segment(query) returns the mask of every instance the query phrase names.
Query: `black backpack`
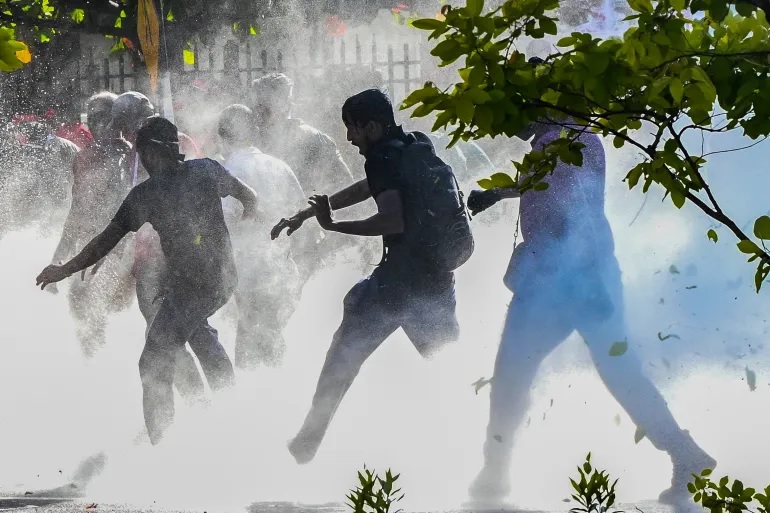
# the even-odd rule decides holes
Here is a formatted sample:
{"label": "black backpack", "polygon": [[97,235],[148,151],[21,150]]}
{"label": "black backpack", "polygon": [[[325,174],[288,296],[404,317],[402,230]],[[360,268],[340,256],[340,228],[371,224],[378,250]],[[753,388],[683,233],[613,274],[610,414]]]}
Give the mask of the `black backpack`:
{"label": "black backpack", "polygon": [[474,250],[474,241],[469,221],[470,217],[463,200],[463,196],[451,167],[438,157],[429,138],[420,132],[412,132],[414,139],[409,142],[395,139],[389,143],[399,154],[399,173],[404,185],[403,194],[405,230],[401,241],[409,254],[425,263],[428,268],[441,272],[451,272],[463,265],[471,256]]}

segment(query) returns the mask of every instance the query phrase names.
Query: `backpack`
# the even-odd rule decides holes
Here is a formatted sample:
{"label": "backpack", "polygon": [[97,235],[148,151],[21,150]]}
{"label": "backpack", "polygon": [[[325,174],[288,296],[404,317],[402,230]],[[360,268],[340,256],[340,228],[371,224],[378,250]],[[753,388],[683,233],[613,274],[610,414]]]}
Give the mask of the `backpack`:
{"label": "backpack", "polygon": [[402,242],[409,254],[426,263],[429,268],[442,272],[454,271],[466,262],[474,252],[474,241],[469,221],[470,217],[463,200],[463,196],[451,167],[438,158],[429,137],[419,132],[412,132],[415,139],[406,143],[396,138],[388,143],[399,152],[399,173],[404,185],[403,198],[405,227]]}

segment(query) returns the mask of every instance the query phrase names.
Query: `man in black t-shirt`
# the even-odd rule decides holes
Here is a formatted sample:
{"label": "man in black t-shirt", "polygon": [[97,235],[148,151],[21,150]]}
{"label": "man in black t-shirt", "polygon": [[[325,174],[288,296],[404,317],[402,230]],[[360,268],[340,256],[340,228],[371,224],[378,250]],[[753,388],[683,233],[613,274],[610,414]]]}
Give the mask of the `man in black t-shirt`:
{"label": "man in black t-shirt", "polygon": [[[382,236],[385,253],[382,261],[370,276],[353,287],[344,299],[343,321],[335,334],[320,376],[311,408],[299,433],[289,444],[289,449],[298,463],[307,463],[313,459],[337,408],[364,362],[392,334],[401,326],[422,356],[430,357],[445,343],[457,340],[459,329],[455,314],[454,274],[428,268],[412,254],[403,236],[408,227],[408,208],[421,208],[418,204],[406,208],[407,182],[399,175],[400,150],[390,143],[397,138],[407,145],[416,141],[415,135],[407,134],[395,124],[392,106],[387,96],[379,90],[371,89],[349,98],[342,107],[342,117],[347,129],[347,138],[366,158],[365,168],[366,178],[331,196],[314,196],[310,198],[310,208],[301,211],[291,218],[282,220],[273,228],[272,237],[276,238],[284,228],[290,236],[305,220],[315,216],[324,229],[358,236]],[[342,209],[362,202],[374,197],[379,212],[364,221],[334,221],[330,209]]]}
{"label": "man in black t-shirt", "polygon": [[147,222],[158,232],[167,264],[166,278],[159,297],[160,307],[147,332],[146,344],[139,363],[144,395],[145,420],[152,443],[157,444],[174,417],[173,383],[176,358],[187,341],[196,354],[212,389],[217,390],[234,383],[234,368],[207,319],[226,303],[235,289],[237,278],[232,248],[222,209],[221,197],[233,196],[244,205],[244,217],[254,217],[256,213],[256,197],[253,191],[214,161],[205,159],[184,162],[179,152],[177,128],[170,122],[160,117],[149,119],[137,135],[137,147],[140,158],[150,178],[133,188],[106,229],[92,240],[78,255],[62,266],[50,265],[37,277],[37,284],[42,286],[59,281],[96,263],[107,255],[128,232],[135,232]]}

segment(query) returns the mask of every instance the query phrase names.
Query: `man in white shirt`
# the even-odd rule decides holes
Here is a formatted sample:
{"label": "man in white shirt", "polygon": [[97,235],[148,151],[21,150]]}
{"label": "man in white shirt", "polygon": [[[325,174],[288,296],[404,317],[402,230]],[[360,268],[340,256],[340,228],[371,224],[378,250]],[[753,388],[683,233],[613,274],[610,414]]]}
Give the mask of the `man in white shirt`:
{"label": "man in white shirt", "polygon": [[[270,238],[270,226],[258,222],[256,228],[235,222],[240,218],[240,205],[226,197],[223,203],[227,223],[231,231],[236,263],[240,279],[235,295],[239,316],[235,348],[235,365],[242,369],[252,369],[260,364],[275,365],[280,363],[285,348],[282,331],[295,309],[301,290],[299,274],[292,256],[292,245],[285,239],[277,246]],[[254,120],[252,111],[244,105],[231,105],[222,112],[218,127],[225,158],[224,166],[231,174],[250,186],[258,195],[261,220],[287,214],[305,203],[305,195],[292,169],[283,161],[263,153],[253,144]]]}

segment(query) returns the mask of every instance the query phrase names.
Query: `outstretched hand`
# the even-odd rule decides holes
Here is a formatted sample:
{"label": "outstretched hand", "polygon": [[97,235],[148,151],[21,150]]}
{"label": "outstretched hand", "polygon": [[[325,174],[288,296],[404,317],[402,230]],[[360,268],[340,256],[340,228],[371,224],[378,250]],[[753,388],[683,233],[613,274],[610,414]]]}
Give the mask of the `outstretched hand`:
{"label": "outstretched hand", "polygon": [[305,219],[298,214],[287,219],[283,218],[271,229],[271,239],[274,240],[279,237],[282,231],[286,229],[287,231],[287,236],[290,236],[301,227]]}
{"label": "outstretched hand", "polygon": [[469,194],[467,204],[468,209],[470,210],[473,216],[475,216],[497,203],[500,199],[499,191],[495,189],[491,189],[483,191],[479,190],[474,190]]}
{"label": "outstretched hand", "polygon": [[334,224],[332,217],[332,210],[328,195],[315,195],[310,198],[308,202],[314,211],[317,220],[320,226],[325,229],[330,229]]}
{"label": "outstretched hand", "polygon": [[36,286],[40,286],[42,291],[47,285],[59,282],[69,276],[64,270],[63,266],[55,265],[49,265],[40,273],[36,279]]}

